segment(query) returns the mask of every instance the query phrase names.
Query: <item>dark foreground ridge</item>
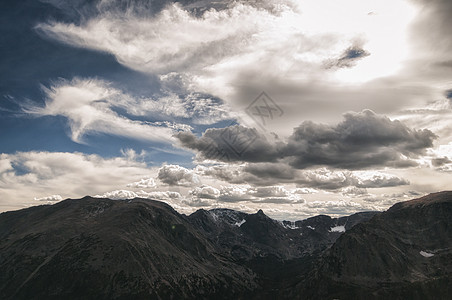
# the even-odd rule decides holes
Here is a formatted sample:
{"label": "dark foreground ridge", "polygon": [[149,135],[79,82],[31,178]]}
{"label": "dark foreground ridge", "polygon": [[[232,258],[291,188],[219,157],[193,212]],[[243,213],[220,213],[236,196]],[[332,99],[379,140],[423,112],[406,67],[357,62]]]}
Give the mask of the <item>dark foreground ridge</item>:
{"label": "dark foreground ridge", "polygon": [[296,222],[279,222],[268,217],[261,211],[255,214],[247,214],[227,209],[199,210],[189,216],[182,215],[163,202],[141,199],[117,201],[87,197],[77,200],[68,199],[52,206],[41,206],[0,214],[0,299],[364,299],[448,299],[452,293],[452,192],[442,192],[394,205],[384,213],[368,212],[335,219],[323,215]]}

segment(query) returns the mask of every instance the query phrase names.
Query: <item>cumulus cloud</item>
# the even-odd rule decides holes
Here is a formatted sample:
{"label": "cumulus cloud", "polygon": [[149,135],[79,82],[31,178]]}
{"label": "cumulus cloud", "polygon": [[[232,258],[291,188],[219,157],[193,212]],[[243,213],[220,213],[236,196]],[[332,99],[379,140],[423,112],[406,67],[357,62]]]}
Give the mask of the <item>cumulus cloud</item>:
{"label": "cumulus cloud", "polygon": [[427,129],[421,130],[411,129],[399,121],[393,121],[386,117],[378,115],[369,110],[358,113],[348,113],[344,115],[345,120],[335,126],[321,125],[310,122],[306,122],[296,128],[288,143],[288,155],[292,158],[291,165],[300,168],[318,165],[325,165],[333,167],[351,169],[359,169],[382,166],[395,167],[405,167],[417,165],[412,159],[424,154],[426,149],[433,146],[433,141],[437,136]]}
{"label": "cumulus cloud", "polygon": [[206,177],[210,177],[233,184],[247,184],[255,186],[271,186],[277,183],[284,184],[295,184],[298,186],[297,193],[302,194],[310,194],[315,193],[317,189],[335,191],[346,187],[367,188],[384,188],[402,186],[411,184],[408,180],[395,175],[375,170],[357,171],[341,170],[329,169],[324,167],[306,170],[298,170],[286,164],[278,163],[274,164],[266,163],[246,163],[241,165],[225,164],[210,166],[197,166],[194,171],[201,176]]}
{"label": "cumulus cloud", "polygon": [[[301,198],[299,194],[286,189],[284,186],[251,187],[250,185],[232,185],[228,186],[223,186],[219,189],[209,186],[204,186],[193,189],[190,193],[196,199],[215,199],[217,204],[224,202],[229,203],[247,202],[260,203],[285,204],[297,204],[304,203],[304,199]],[[195,204],[198,205],[199,201]],[[208,202],[212,204],[214,202]]]}
{"label": "cumulus cloud", "polygon": [[[347,169],[364,169],[372,167],[408,167],[417,165],[414,159],[424,154],[426,149],[432,147],[436,135],[427,129],[419,130],[409,128],[401,122],[376,114],[369,110],[358,113],[346,113],[343,121],[335,126],[306,122],[297,127],[286,143],[277,139],[269,140],[254,129],[244,127],[239,125],[218,129],[209,129],[199,138],[188,132],[180,132],[176,136],[184,147],[195,150],[206,158],[227,161],[270,162],[285,161],[297,169],[303,169],[315,166],[326,166]],[[217,152],[211,151],[212,147],[219,150]],[[224,156],[218,155],[219,151],[226,154]]]}
{"label": "cumulus cloud", "polygon": [[39,198],[35,197],[34,199],[35,201],[46,202],[52,203],[61,201],[63,200],[62,196],[58,195],[49,195],[51,196],[47,196]]}
{"label": "cumulus cloud", "polygon": [[211,128],[206,130],[200,138],[198,138],[190,132],[178,132],[175,136],[184,147],[198,151],[202,158],[207,159],[229,161],[273,162],[279,157],[279,151],[280,142],[270,141],[262,134],[255,129],[246,127],[239,125],[235,125],[223,128]]}
{"label": "cumulus cloud", "polygon": [[96,194],[126,186],[130,181],[139,179],[149,175],[151,170],[141,161],[132,159],[129,152],[129,156],[109,158],[103,158],[99,156],[78,153],[56,152],[20,152],[13,154],[0,154],[0,165],[7,165],[0,174],[0,206],[13,207],[20,206],[25,203],[33,204],[32,199],[39,195],[55,194],[65,198],[73,198]]}
{"label": "cumulus cloud", "polygon": [[210,199],[217,199],[220,195],[220,190],[217,189],[217,188],[210,186],[204,185],[200,187],[195,187],[195,189],[191,190],[190,193],[192,195],[199,198]]}
{"label": "cumulus cloud", "polygon": [[342,215],[354,213],[364,211],[377,211],[381,209],[381,207],[372,204],[364,203],[360,203],[355,201],[338,200],[340,201],[314,201],[306,203],[307,210],[311,213],[318,214],[322,214],[326,212],[329,214],[333,214]]}
{"label": "cumulus cloud", "polygon": [[154,179],[152,178],[143,178],[139,181],[127,184],[127,187],[130,187],[140,189],[154,188],[157,186]]}
{"label": "cumulus cloud", "polygon": [[405,185],[409,185],[408,181],[395,175],[387,174],[375,171],[361,172],[339,171],[334,171],[324,168],[301,172],[296,182],[299,186],[327,190],[337,190],[346,187],[369,188],[374,188],[391,187]]}
{"label": "cumulus cloud", "polygon": [[132,191],[124,190],[117,190],[113,191],[107,192],[101,195],[96,195],[93,197],[100,198],[106,198],[114,200],[132,199],[137,198],[138,198],[138,194]]}
{"label": "cumulus cloud", "polygon": [[178,165],[164,165],[159,169],[158,174],[158,179],[162,182],[171,186],[191,186],[200,183],[199,178],[193,171],[185,168]]}
{"label": "cumulus cloud", "polygon": [[347,187],[342,189],[341,191],[342,195],[350,197],[360,197],[369,195],[366,188],[359,188],[352,186],[354,187]]}
{"label": "cumulus cloud", "polygon": [[137,192],[126,190],[113,190],[115,191],[106,192],[100,195],[96,195],[95,197],[100,198],[106,198],[114,200],[122,200],[138,198],[148,199],[155,200],[161,200],[161,201],[178,199],[182,198],[181,194],[177,192],[171,191],[157,191],[149,192],[141,191]]}

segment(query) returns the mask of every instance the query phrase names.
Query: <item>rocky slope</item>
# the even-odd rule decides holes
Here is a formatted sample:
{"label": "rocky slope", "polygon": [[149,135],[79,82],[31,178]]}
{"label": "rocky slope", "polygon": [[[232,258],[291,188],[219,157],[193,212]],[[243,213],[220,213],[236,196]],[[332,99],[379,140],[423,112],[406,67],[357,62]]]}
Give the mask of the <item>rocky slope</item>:
{"label": "rocky slope", "polygon": [[231,262],[216,253],[214,246],[188,222],[186,218],[164,203],[149,200],[117,201],[85,197],[79,200],[67,200],[52,206],[35,207],[20,211],[4,213],[0,217],[0,299],[112,299],[116,298],[149,299],[221,297],[225,298],[235,295],[244,295],[249,291],[256,288],[255,275],[249,270]]}
{"label": "rocky slope", "polygon": [[296,222],[279,222],[268,217],[261,211],[255,214],[247,214],[227,209],[199,210],[189,216],[179,214],[166,204],[156,201],[140,199],[117,201],[87,197],[77,200],[66,200],[51,206],[41,206],[0,214],[0,299],[254,299],[359,299],[363,298],[416,299],[445,299],[451,294],[452,192],[443,192],[395,205],[384,213],[369,212],[336,219],[325,216],[319,216]]}
{"label": "rocky slope", "polygon": [[452,294],[452,192],[442,192],[433,194],[414,200],[396,204],[387,211],[376,216],[367,222],[359,224],[340,237],[332,247],[326,251],[318,262],[319,267],[313,270],[308,278],[303,282],[299,284],[300,289],[298,293],[304,294],[306,298],[312,298],[316,299],[328,297],[342,299],[449,299]]}

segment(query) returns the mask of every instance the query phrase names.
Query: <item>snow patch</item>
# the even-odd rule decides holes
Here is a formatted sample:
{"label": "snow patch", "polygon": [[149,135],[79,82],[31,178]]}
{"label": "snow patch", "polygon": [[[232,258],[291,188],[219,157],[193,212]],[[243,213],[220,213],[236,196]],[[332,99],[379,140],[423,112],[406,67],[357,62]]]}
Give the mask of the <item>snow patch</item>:
{"label": "snow patch", "polygon": [[244,219],[242,221],[238,222],[237,222],[233,225],[240,227],[247,221]]}
{"label": "snow patch", "polygon": [[336,227],[332,227],[330,230],[330,232],[345,232],[346,230],[345,231],[345,226],[334,226]]}
{"label": "snow patch", "polygon": [[314,229],[316,228],[309,225],[306,227],[312,230],[316,230]]}
{"label": "snow patch", "polygon": [[433,254],[425,251],[421,251],[418,253],[424,257],[429,258],[435,255]]}
{"label": "snow patch", "polygon": [[292,221],[280,221],[280,224],[285,228],[295,230],[295,229],[299,229],[301,227],[296,226],[296,222]]}

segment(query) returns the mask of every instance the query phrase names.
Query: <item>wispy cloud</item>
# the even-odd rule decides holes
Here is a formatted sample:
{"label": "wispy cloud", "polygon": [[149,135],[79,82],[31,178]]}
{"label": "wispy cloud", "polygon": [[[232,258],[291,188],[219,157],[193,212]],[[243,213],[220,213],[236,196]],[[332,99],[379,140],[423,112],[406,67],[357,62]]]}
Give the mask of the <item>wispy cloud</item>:
{"label": "wispy cloud", "polygon": [[[182,124],[176,121],[189,121],[193,123],[209,124],[230,118],[226,108],[222,103],[203,95],[197,94],[188,94],[185,98],[172,94],[158,98],[140,98],[134,97],[114,87],[112,83],[97,79],[84,79],[76,78],[70,81],[62,80],[55,83],[50,87],[43,87],[46,97],[45,105],[41,107],[29,105],[24,107],[25,112],[40,116],[63,116],[67,118],[71,129],[71,137],[74,142],[83,143],[83,137],[89,134],[100,133],[127,137],[141,140],[168,143],[174,142],[173,133],[179,130],[187,130],[191,128],[188,124]],[[125,113],[119,113],[117,109],[123,109]],[[171,121],[157,121],[162,119]],[[146,120],[140,120],[143,116]]]}

